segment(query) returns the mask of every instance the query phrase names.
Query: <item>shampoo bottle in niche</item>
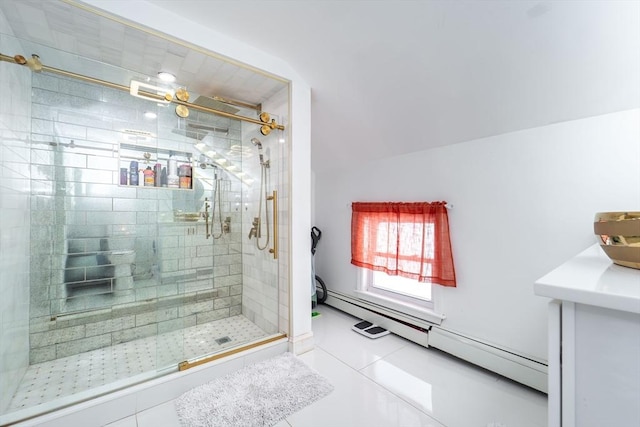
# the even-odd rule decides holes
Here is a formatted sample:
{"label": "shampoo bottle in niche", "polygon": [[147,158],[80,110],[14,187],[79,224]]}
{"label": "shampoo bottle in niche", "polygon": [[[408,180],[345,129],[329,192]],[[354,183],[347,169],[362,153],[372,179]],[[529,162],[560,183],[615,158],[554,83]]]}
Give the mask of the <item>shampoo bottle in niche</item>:
{"label": "shampoo bottle in niche", "polygon": [[157,187],[161,187],[162,185],[161,178],[162,180],[162,166],[159,162],[155,164],[154,173],[154,186]]}
{"label": "shampoo bottle in niche", "polygon": [[154,177],[154,173],[150,166],[147,166],[145,170],[143,171],[144,179],[144,186],[154,186],[155,181]]}
{"label": "shampoo bottle in niche", "polygon": [[138,184],[138,162],[136,161],[131,161],[130,164],[129,174],[130,174],[129,184],[137,186]]}
{"label": "shampoo bottle in niche", "polygon": [[177,164],[175,159],[170,156],[168,162],[168,167],[167,186],[170,188],[179,188],[179,178],[177,172]]}
{"label": "shampoo bottle in niche", "polygon": [[179,188],[189,189],[191,188],[192,178],[192,170],[191,166],[187,164],[184,164],[179,167]]}
{"label": "shampoo bottle in niche", "polygon": [[120,171],[120,185],[126,185],[128,184],[129,170],[126,168],[121,168]]}
{"label": "shampoo bottle in niche", "polygon": [[167,171],[166,167],[162,167],[161,178],[161,185],[162,187],[166,187],[168,186],[167,177]]}

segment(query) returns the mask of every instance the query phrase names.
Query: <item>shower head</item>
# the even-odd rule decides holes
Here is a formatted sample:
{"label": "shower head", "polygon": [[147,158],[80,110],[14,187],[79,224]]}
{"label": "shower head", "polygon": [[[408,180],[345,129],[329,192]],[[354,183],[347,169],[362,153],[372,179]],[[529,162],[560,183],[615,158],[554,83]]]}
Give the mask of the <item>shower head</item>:
{"label": "shower head", "polygon": [[198,163],[200,168],[203,169],[209,169],[207,168],[213,169],[214,173],[214,174],[218,175],[217,174],[219,167],[218,165],[209,161],[208,160],[204,154],[199,155],[199,159]]}
{"label": "shower head", "polygon": [[262,149],[262,145],[260,141],[256,138],[252,138],[251,141],[254,145],[258,146],[258,149]]}

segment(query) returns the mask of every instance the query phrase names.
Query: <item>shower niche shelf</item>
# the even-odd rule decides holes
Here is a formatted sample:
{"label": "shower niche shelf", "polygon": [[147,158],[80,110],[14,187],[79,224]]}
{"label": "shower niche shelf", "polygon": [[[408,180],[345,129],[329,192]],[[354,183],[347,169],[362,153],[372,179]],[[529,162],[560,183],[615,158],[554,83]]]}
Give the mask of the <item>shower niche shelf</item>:
{"label": "shower niche shelf", "polygon": [[150,146],[122,143],[119,146],[119,173],[118,184],[123,187],[128,187],[164,189],[188,191],[193,191],[196,172],[193,153]]}

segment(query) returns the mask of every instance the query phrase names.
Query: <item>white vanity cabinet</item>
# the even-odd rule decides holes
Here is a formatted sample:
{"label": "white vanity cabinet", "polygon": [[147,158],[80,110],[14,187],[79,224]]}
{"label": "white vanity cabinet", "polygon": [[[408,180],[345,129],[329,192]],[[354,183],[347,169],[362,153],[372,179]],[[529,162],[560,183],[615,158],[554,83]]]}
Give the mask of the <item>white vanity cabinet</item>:
{"label": "white vanity cabinet", "polygon": [[640,270],[614,265],[598,246],[594,245],[538,280],[533,287],[536,295],[553,298],[549,305],[549,427],[640,427]]}

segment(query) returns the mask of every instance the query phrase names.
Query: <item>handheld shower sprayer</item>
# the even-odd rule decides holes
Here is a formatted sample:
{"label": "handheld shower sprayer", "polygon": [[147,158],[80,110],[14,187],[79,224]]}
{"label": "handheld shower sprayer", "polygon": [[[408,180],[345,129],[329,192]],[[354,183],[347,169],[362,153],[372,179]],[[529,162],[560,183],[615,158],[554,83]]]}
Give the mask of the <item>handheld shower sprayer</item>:
{"label": "handheld shower sprayer", "polygon": [[260,141],[256,138],[252,138],[251,141],[254,145],[258,146],[259,150],[261,150],[262,149],[262,145]]}
{"label": "handheld shower sprayer", "polygon": [[254,145],[258,147],[259,157],[260,164],[263,166],[267,166],[268,168],[268,160],[266,163],[264,160],[262,148],[262,143],[256,138],[252,138],[251,141]]}

